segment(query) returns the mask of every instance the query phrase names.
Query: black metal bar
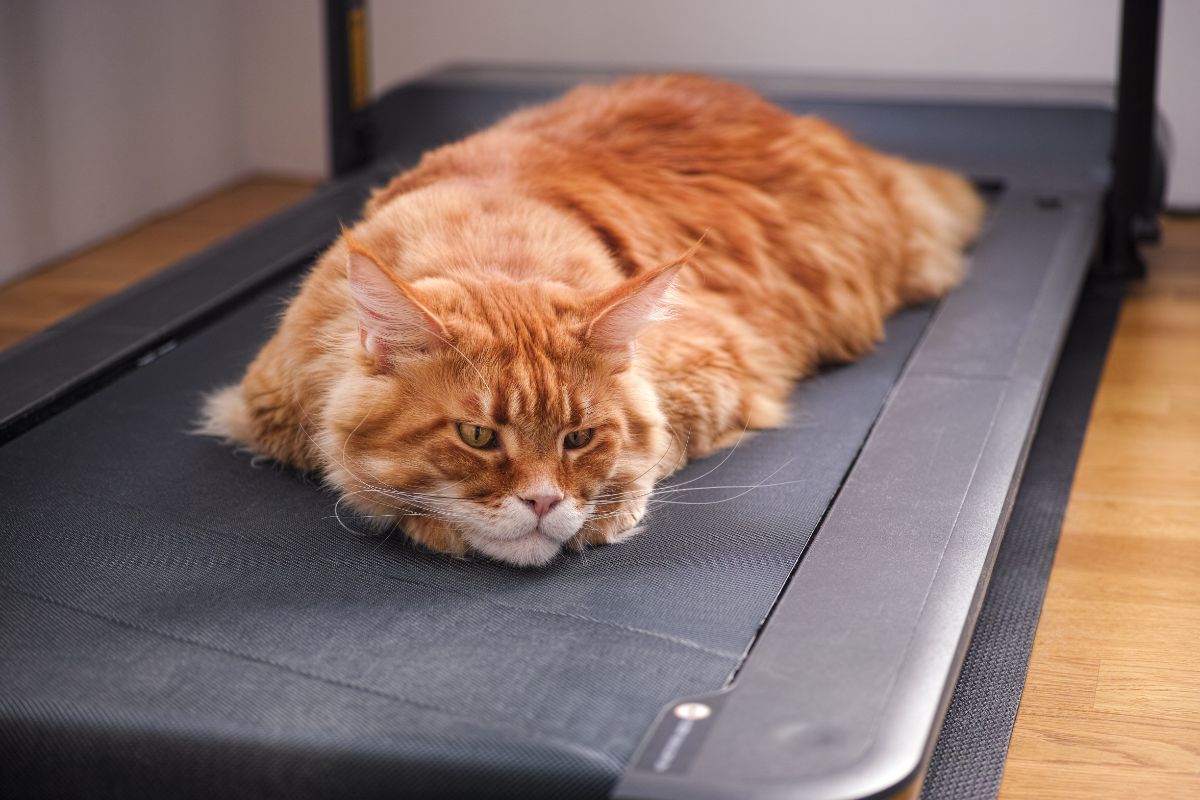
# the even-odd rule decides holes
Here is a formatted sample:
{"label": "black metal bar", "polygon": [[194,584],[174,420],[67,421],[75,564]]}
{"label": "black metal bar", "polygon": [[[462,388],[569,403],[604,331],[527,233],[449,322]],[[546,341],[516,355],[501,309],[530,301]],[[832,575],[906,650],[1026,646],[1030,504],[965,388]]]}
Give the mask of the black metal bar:
{"label": "black metal bar", "polygon": [[1142,277],[1145,273],[1145,264],[1137,248],[1138,242],[1157,238],[1161,199],[1155,185],[1156,161],[1155,129],[1158,47],[1160,23],[1160,0],[1124,0],[1123,5],[1113,160],[1113,183],[1108,199],[1108,215],[1104,255],[1101,272],[1114,277]]}
{"label": "black metal bar", "polygon": [[340,176],[368,162],[372,152],[370,121],[370,99],[367,46],[366,0],[326,0],[326,51],[329,106],[331,167],[334,177]]}

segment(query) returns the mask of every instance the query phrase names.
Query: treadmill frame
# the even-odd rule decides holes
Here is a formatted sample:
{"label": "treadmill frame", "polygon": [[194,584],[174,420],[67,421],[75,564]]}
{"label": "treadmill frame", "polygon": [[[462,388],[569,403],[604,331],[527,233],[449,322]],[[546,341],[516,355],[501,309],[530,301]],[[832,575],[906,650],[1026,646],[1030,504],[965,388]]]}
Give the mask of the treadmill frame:
{"label": "treadmill frame", "polygon": [[[614,796],[625,798],[824,798],[881,796],[917,792],[967,646],[1074,301],[1099,237],[1107,175],[1094,169],[1098,143],[1078,147],[1054,109],[1015,110],[1000,103],[962,110],[977,130],[988,127],[990,112],[1013,124],[1014,150],[988,150],[1004,189],[991,207],[986,234],[973,254],[972,279],[941,303],[816,535],[730,685],[710,695],[681,698],[663,710],[628,763]],[[353,218],[370,187],[392,173],[379,162],[410,162],[439,138],[456,137],[479,121],[453,112],[460,94],[482,97],[499,81],[533,100],[585,78],[603,79],[609,74],[520,71],[485,73],[456,69],[390,93],[379,105],[376,122],[383,131],[433,103],[426,142],[393,127],[389,138],[399,148],[369,168],[332,183],[315,198],[40,335],[0,359],[0,437],[9,438],[109,381],[169,351],[174,343],[322,248],[338,234],[338,218]],[[886,115],[934,111],[944,120],[955,99],[978,93],[978,86],[827,82],[762,77],[749,80],[782,102],[819,104],[847,94],[878,98]],[[1064,149],[1053,156],[1059,175],[1020,162],[1021,142],[1053,134]],[[1095,92],[1062,89],[1059,94],[1086,98],[1069,116],[1097,129]],[[939,435],[925,437],[932,414]],[[793,690],[800,677],[807,679],[805,692]],[[994,96],[1022,92],[991,87]]]}

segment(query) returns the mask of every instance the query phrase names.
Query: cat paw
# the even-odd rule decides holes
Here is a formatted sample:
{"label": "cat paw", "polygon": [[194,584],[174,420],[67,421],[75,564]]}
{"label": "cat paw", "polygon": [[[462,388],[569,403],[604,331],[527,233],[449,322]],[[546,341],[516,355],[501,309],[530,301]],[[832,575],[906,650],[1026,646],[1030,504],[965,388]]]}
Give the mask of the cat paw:
{"label": "cat paw", "polygon": [[623,531],[611,533],[607,540],[606,544],[616,544],[626,541],[643,530],[645,526],[641,525],[635,525]]}
{"label": "cat paw", "polygon": [[411,516],[403,520],[400,525],[407,537],[414,542],[429,550],[457,557],[463,557],[467,551],[466,543],[461,535],[456,530],[440,520],[428,517]]}
{"label": "cat paw", "polygon": [[589,520],[579,534],[578,539],[581,546],[596,546],[624,542],[642,530],[640,523],[646,512],[646,504],[644,500],[636,503],[625,503],[621,508],[597,514],[597,519]]}

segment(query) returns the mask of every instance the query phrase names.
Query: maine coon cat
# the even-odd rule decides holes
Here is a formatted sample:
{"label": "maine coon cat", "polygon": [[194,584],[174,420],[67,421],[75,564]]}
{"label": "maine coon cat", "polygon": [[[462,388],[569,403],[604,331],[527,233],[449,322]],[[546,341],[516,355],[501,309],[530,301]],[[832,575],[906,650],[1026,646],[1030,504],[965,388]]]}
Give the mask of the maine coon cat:
{"label": "maine coon cat", "polygon": [[739,85],[696,76],[637,76],[606,87],[584,85],[551,104],[515,113],[485,131],[434,151],[372,196],[362,219],[323,254],[279,326],[240,382],[207,400],[203,428],[277,461],[320,474],[359,512],[433,550],[455,554],[479,553],[517,565],[545,565],[563,548],[617,542],[636,531],[656,482],[690,460],[731,444],[746,430],[781,425],[791,384],[827,362],[847,362],[869,351],[882,336],[885,317],[905,304],[937,298],[960,282],[964,248],[978,231],[984,206],[969,184],[956,174],[877,153],[819,118],[794,116]]}

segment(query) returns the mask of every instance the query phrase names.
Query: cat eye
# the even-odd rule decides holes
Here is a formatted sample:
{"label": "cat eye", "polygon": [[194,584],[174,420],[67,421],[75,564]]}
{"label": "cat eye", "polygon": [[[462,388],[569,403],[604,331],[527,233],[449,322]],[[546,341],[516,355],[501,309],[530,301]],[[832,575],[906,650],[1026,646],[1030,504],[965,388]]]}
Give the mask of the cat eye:
{"label": "cat eye", "polygon": [[498,446],[498,441],[495,430],[470,423],[458,423],[456,427],[461,439],[471,447],[481,449]]}
{"label": "cat eye", "polygon": [[567,434],[564,439],[564,447],[567,449],[575,449],[582,448],[590,442],[594,433],[594,429],[580,429]]}

